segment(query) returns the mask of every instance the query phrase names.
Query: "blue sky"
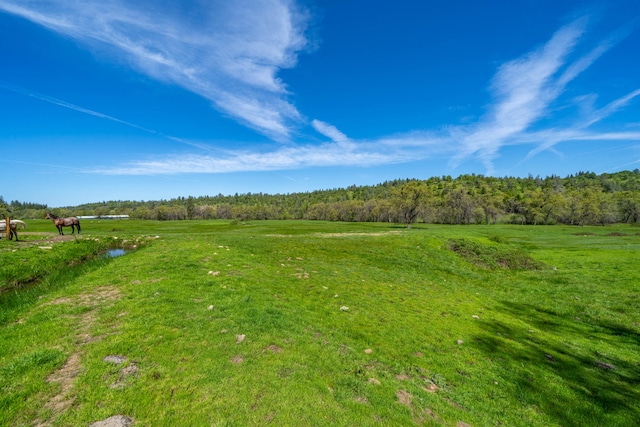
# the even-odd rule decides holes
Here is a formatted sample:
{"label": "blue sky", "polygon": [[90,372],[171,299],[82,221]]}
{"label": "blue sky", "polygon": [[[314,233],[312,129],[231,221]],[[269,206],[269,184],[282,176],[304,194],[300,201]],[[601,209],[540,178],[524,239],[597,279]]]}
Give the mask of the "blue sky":
{"label": "blue sky", "polygon": [[178,197],[241,193],[288,193],[378,183],[386,180],[472,173],[496,176],[563,176],[580,171],[611,172],[640,168],[640,3],[636,0],[599,1],[541,0],[479,1],[219,0],[167,1],[137,0],[0,0],[0,175],[4,184],[0,194],[6,201],[38,202],[57,207],[110,200],[157,200]]}

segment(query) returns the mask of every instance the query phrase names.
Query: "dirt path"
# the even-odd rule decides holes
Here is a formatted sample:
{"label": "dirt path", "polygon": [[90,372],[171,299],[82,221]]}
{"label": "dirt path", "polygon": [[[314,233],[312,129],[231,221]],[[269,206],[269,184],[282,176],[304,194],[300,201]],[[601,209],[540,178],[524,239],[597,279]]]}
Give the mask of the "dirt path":
{"label": "dirt path", "polygon": [[20,240],[19,240],[14,243],[24,246],[42,245],[75,240],[76,239],[80,239],[84,238],[80,235],[75,234],[73,235],[60,235],[56,233],[38,232],[20,232],[19,235]]}
{"label": "dirt path", "polygon": [[58,393],[50,398],[44,403],[43,408],[51,412],[53,418],[45,419],[37,418],[33,423],[33,427],[42,427],[51,425],[57,416],[69,409],[75,401],[75,396],[73,392],[74,382],[77,376],[83,371],[82,358],[82,347],[88,343],[102,339],[104,336],[93,337],[90,332],[97,320],[97,309],[114,303],[123,296],[117,288],[109,286],[105,286],[96,289],[91,292],[81,294],[74,298],[62,298],[46,303],[50,305],[67,305],[91,308],[79,316],[76,337],[77,346],[75,351],[67,360],[63,366],[48,377],[47,381],[51,383],[58,383],[60,387]]}

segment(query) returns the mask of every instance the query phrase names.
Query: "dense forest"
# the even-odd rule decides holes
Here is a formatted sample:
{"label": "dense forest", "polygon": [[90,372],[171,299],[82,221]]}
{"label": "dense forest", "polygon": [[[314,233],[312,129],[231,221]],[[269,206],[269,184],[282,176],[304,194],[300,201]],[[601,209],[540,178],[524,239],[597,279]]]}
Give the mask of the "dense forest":
{"label": "dense forest", "polygon": [[390,181],[371,186],[352,186],[345,188],[321,190],[310,192],[272,195],[260,193],[190,197],[153,201],[107,201],[53,209],[39,203],[5,202],[0,196],[0,212],[19,219],[43,219],[47,210],[61,216],[100,215],[128,215],[134,219],[171,220],[224,219],[246,220],[289,219],[402,223],[410,225],[415,222],[453,224],[490,224],[497,223],[595,225],[640,222],[640,169],[609,174],[582,172],[562,178],[557,176],[520,178],[514,177],[490,177],[472,174],[453,178],[449,176],[435,177],[425,180],[406,179]]}

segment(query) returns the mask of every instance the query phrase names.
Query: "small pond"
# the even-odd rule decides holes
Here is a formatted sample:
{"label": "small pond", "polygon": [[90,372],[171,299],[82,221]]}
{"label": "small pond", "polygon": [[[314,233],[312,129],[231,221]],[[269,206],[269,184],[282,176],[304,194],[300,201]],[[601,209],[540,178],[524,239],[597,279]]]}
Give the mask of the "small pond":
{"label": "small pond", "polygon": [[111,249],[106,252],[104,256],[108,258],[113,258],[125,255],[127,252],[126,250],[122,249]]}

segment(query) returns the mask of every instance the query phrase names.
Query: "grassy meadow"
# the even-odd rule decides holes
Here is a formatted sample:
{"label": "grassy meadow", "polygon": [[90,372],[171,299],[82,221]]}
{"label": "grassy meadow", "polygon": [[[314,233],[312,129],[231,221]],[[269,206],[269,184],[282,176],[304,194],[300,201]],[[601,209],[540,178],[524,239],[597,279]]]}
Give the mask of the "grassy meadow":
{"label": "grassy meadow", "polygon": [[[640,424],[640,228],[624,225],[603,227],[414,225],[410,230],[395,224],[292,221],[128,221],[84,220],[81,236],[61,241],[50,221],[29,221],[26,230],[19,230],[20,242],[0,241],[0,426],[81,426],[122,414],[141,426],[395,426],[630,426]],[[127,254],[111,258],[103,254],[110,248],[126,248]]]}

